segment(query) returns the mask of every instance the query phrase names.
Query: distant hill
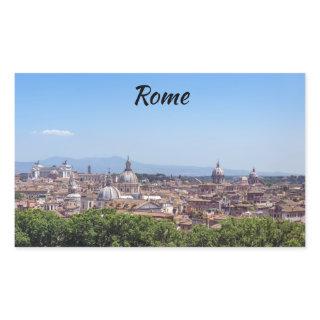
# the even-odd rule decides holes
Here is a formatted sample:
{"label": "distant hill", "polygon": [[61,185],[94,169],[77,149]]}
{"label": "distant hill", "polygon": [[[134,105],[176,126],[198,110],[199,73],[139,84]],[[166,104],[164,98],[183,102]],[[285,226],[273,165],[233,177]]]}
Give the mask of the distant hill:
{"label": "distant hill", "polygon": [[[94,173],[102,173],[106,172],[110,169],[113,173],[121,173],[124,169],[126,159],[117,156],[103,158],[91,157],[78,159],[62,157],[53,157],[40,161],[41,164],[49,166],[50,165],[60,165],[63,161],[67,160],[68,163],[72,165],[75,170],[79,172],[86,172],[89,164],[91,165],[92,171]],[[167,175],[202,176],[210,176],[212,172],[213,167],[182,166],[172,165],[167,165],[147,164],[135,161],[132,161],[132,167],[135,172],[151,174],[161,173]],[[30,171],[34,162],[15,162],[15,169],[16,173],[26,173]],[[224,169],[226,176],[241,176],[248,175],[248,171],[246,170]],[[277,172],[258,172],[258,174],[262,176],[286,176],[290,175],[289,173]]]}

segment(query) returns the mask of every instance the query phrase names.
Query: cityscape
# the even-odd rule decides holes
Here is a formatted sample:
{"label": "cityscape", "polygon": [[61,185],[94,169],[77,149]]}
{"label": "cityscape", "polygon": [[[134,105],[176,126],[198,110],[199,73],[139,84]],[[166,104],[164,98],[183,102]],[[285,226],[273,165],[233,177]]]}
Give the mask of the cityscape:
{"label": "cityscape", "polygon": [[204,178],[198,177],[168,176],[161,174],[148,175],[136,174],[129,157],[123,165],[123,172],[119,174],[112,173],[111,167],[107,173],[94,173],[93,169],[89,163],[86,172],[77,172],[66,161],[59,165],[43,166],[39,161],[34,163],[29,173],[16,174],[16,210],[38,209],[55,212],[59,216],[67,218],[73,215],[82,213],[90,209],[113,208],[118,212],[151,217],[157,219],[166,219],[175,223],[178,229],[188,230],[197,224],[203,224],[210,228],[221,228],[220,222],[229,217],[267,217],[301,223],[305,223],[305,191],[304,176],[274,177],[260,177],[254,166],[247,176],[231,177],[225,177],[223,168],[219,160],[213,168],[211,177]]}
{"label": "cityscape", "polygon": [[[16,133],[15,210],[15,246],[39,247],[53,246],[60,247],[163,247],[305,247],[305,171],[304,74],[16,74]],[[137,98],[137,89],[146,88]]]}

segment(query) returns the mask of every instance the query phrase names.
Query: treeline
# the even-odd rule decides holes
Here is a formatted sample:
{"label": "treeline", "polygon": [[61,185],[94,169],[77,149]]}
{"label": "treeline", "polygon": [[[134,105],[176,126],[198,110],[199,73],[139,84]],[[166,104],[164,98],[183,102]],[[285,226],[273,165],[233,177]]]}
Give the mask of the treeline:
{"label": "treeline", "polygon": [[266,185],[271,185],[285,182],[291,184],[304,184],[305,182],[305,176],[301,175],[297,176],[292,175],[290,176],[264,176],[263,179],[264,183],[268,184]]}
{"label": "treeline", "polygon": [[54,213],[38,210],[16,211],[15,220],[15,246],[20,247],[106,247],[112,246],[117,247],[278,247],[289,246],[300,247],[305,245],[305,233],[304,224],[294,223],[286,221],[277,221],[267,218],[245,218],[241,219],[229,218],[223,221],[221,229],[211,229],[202,225],[197,225],[187,232],[178,230],[173,222],[134,215],[117,213],[112,209],[101,209],[99,210],[89,210],[81,214],[75,215],[69,218],[61,218]]}

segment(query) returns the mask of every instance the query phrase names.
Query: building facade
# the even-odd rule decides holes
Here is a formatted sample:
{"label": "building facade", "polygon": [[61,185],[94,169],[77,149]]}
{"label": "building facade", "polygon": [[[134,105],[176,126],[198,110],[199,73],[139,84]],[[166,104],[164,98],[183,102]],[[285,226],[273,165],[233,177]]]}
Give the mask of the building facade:
{"label": "building facade", "polygon": [[58,167],[54,165],[52,166],[44,166],[39,163],[39,161],[36,161],[32,167],[31,172],[31,179],[35,179],[36,180],[42,178],[49,178],[53,179],[60,178],[70,178],[72,171],[72,166],[68,164],[67,165],[67,161],[65,161],[59,166]]}

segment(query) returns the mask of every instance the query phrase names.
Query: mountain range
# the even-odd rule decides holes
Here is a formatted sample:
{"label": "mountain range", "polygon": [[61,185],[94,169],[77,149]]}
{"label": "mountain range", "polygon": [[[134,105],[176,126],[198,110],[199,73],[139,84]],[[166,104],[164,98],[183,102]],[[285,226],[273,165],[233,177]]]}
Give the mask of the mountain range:
{"label": "mountain range", "polygon": [[[77,172],[87,172],[87,168],[90,163],[92,172],[93,173],[102,173],[106,172],[110,169],[112,173],[121,173],[124,169],[126,159],[116,156],[110,157],[91,157],[78,159],[62,157],[51,157],[41,161],[40,164],[47,166],[55,165],[59,166],[65,159]],[[205,167],[182,165],[181,166],[175,165],[167,165],[147,164],[136,161],[132,161],[132,167],[135,172],[140,173],[152,174],[161,173],[167,175],[201,176],[210,176],[212,172],[213,167]],[[26,173],[30,171],[34,162],[23,162],[15,161],[15,173]],[[226,176],[241,176],[248,175],[248,170],[240,170],[223,168]],[[289,173],[279,172],[258,172],[258,174],[262,176],[286,176],[290,175]]]}

